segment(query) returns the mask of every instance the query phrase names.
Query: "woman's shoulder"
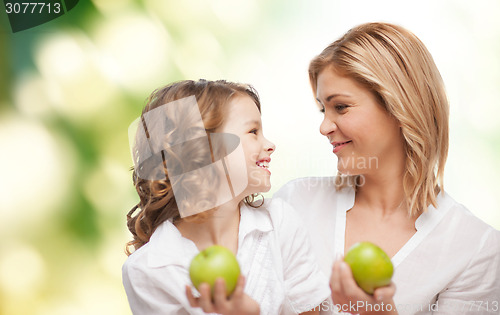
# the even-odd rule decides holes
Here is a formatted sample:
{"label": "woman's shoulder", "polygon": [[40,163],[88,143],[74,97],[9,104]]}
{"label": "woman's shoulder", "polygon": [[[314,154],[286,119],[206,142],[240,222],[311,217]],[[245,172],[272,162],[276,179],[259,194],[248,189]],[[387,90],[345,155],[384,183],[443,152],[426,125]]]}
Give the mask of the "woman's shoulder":
{"label": "woman's shoulder", "polygon": [[445,192],[438,201],[438,206],[437,211],[444,211],[442,222],[446,227],[446,231],[451,234],[456,238],[462,238],[465,243],[469,243],[469,241],[477,245],[474,247],[481,248],[488,247],[499,255],[500,255],[500,232],[489,224],[485,222],[465,206],[454,199]]}
{"label": "woman's shoulder", "polygon": [[468,208],[464,205],[460,203],[453,198],[445,192],[438,202],[438,210],[446,210],[448,207],[449,215],[458,219],[465,225],[476,230],[487,231],[493,231],[500,232],[494,228],[489,224],[485,222],[476,215]]}

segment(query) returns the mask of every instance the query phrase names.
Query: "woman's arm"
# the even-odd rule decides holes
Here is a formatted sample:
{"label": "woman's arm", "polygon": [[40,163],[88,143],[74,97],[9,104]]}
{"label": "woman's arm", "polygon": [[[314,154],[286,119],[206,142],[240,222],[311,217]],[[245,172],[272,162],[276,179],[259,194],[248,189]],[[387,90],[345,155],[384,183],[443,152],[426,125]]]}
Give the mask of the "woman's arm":
{"label": "woman's arm", "polygon": [[350,268],[343,260],[339,259],[334,264],[330,284],[333,302],[342,312],[361,314],[365,315],[372,314],[398,314],[393,298],[396,289],[393,283],[388,286],[376,289],[372,296],[363,291],[356,283],[354,279]]}
{"label": "woman's arm", "polygon": [[443,315],[448,314],[500,314],[500,232],[496,230],[492,229],[483,237],[484,241],[479,244],[471,262],[453,282],[439,294],[433,314]]}

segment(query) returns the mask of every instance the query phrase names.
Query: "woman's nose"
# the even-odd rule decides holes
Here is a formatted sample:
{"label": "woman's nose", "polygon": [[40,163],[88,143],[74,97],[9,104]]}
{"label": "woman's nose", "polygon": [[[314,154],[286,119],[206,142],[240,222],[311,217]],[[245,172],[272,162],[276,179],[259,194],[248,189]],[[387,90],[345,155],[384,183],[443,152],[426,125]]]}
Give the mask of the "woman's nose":
{"label": "woman's nose", "polygon": [[337,126],[334,121],[331,120],[326,117],[325,117],[322,122],[320,126],[320,133],[325,136],[326,136],[335,131],[336,129],[337,131]]}

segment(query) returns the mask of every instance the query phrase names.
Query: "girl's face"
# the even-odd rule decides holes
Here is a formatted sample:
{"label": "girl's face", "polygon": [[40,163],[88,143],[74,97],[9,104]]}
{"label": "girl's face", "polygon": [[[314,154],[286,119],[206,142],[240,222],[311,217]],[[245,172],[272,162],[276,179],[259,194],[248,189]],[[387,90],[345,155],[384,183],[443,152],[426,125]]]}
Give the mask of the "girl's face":
{"label": "girl's face", "polygon": [[248,179],[248,184],[243,196],[247,196],[256,193],[269,191],[271,186],[270,181],[270,177],[271,173],[268,168],[271,160],[270,155],[275,151],[275,145],[266,139],[263,134],[261,116],[259,111],[255,103],[249,96],[243,95],[236,95],[230,102],[226,111],[227,115],[225,122],[218,132],[229,133],[239,136],[244,153]]}
{"label": "girl's face", "polygon": [[323,108],[324,114],[324,119],[320,126],[320,133],[328,138],[333,147],[333,152],[338,156],[338,171],[343,174],[354,175],[367,174],[379,171],[384,171],[388,168],[395,167],[404,157],[403,141],[400,130],[399,123],[379,103],[373,93],[350,78],[339,74],[333,67],[328,67],[319,73],[317,81],[317,99]]}

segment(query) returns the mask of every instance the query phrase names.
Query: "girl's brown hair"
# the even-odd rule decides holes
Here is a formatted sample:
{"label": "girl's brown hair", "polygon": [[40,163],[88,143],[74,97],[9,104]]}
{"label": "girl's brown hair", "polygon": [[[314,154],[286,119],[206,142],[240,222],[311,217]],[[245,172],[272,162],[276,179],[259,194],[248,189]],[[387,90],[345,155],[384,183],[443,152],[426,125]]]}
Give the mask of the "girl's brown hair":
{"label": "girl's brown hair", "polygon": [[[136,250],[148,242],[152,234],[160,224],[167,220],[180,220],[179,209],[172,189],[172,185],[166,165],[159,160],[153,158],[145,159],[137,155],[142,151],[136,148],[147,145],[138,140],[132,149],[135,161],[142,160],[140,169],[148,169],[148,174],[158,173],[162,175],[152,177],[164,179],[144,179],[151,177],[140,176],[139,169],[133,168],[133,182],[140,199],[139,203],[131,209],[127,215],[127,224],[129,231],[133,234],[133,239],[127,243],[125,251],[129,256],[132,252],[130,247]],[[249,85],[234,83],[222,80],[214,81],[203,80],[195,81],[187,80],[170,84],[154,91],[149,97],[140,117],[143,123],[145,114],[165,104],[191,96],[195,96],[206,132],[213,133],[223,125],[227,107],[231,99],[237,95],[249,96],[253,100],[260,111],[260,102],[257,92]],[[198,179],[191,181],[186,181],[189,185],[193,185],[197,188],[187,187],[187,189],[202,194],[208,190],[198,189],[207,184]],[[188,148],[194,162],[207,152],[201,152],[195,142],[192,148]],[[170,143],[173,135],[170,131],[161,136],[161,143]],[[194,220],[202,218],[208,213],[201,213],[184,219]],[[185,132],[191,132],[186,125],[179,122],[178,128]],[[251,206],[255,196],[253,195],[245,198],[244,202]],[[207,194],[206,198],[214,197]]]}
{"label": "girl's brown hair", "polygon": [[[331,66],[336,71],[353,79],[374,93],[382,105],[400,124],[406,152],[406,170],[403,180],[404,191],[410,216],[426,210],[429,204],[436,206],[436,198],[443,185],[444,168],[448,151],[449,106],[442,79],[431,55],[424,45],[414,34],[399,26],[386,23],[366,23],[352,29],[339,39],[328,46],[310,62],[309,71],[310,84],[316,97],[318,73]],[[355,186],[359,181],[359,177],[348,181]],[[338,183],[347,183],[344,179]],[[339,189],[346,185],[338,185]]]}

